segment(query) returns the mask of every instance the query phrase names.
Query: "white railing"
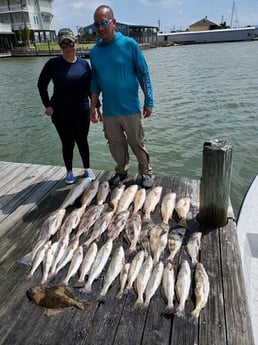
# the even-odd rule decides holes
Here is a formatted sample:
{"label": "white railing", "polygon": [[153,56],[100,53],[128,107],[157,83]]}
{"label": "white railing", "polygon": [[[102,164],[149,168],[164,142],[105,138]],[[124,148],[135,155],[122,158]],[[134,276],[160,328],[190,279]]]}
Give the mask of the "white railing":
{"label": "white railing", "polygon": [[26,7],[24,8],[23,9],[21,5],[11,5],[10,8],[7,6],[0,6],[0,13],[18,12],[21,11],[27,11],[27,8]]}

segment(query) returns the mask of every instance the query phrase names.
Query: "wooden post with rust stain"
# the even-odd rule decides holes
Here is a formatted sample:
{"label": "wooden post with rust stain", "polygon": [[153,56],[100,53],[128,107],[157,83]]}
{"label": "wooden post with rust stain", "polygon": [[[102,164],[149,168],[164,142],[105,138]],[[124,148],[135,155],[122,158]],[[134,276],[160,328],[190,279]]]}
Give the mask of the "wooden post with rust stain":
{"label": "wooden post with rust stain", "polygon": [[221,227],[227,225],[227,220],[229,201],[232,166],[232,145],[220,140],[215,140],[213,141],[205,142],[203,149],[203,158],[202,175],[200,187],[200,209],[198,219],[200,224],[212,227]]}

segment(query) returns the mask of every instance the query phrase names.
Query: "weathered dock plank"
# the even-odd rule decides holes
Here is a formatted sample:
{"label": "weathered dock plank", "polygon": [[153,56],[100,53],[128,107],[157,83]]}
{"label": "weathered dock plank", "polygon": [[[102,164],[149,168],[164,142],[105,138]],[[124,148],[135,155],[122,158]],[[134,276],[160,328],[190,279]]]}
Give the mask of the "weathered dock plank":
{"label": "weathered dock plank", "polygon": [[[166,306],[161,287],[157,291],[147,309],[135,309],[136,294],[134,288],[120,299],[115,298],[119,288],[119,279],[117,278],[108,291],[105,303],[98,303],[98,295],[103,283],[104,271],[98,280],[93,283],[93,294],[89,297],[91,302],[87,310],[67,309],[61,314],[46,317],[42,310],[28,299],[26,292],[29,288],[40,284],[42,274],[39,269],[30,280],[26,278],[30,268],[16,263],[19,259],[31,250],[41,225],[48,215],[60,206],[71,187],[63,183],[64,168],[56,167],[0,162],[0,181],[7,181],[1,185],[0,222],[0,344],[10,345],[15,344],[59,344],[116,345],[121,344],[150,345],[208,345],[253,345],[252,333],[245,294],[243,277],[241,269],[239,250],[237,242],[235,221],[230,218],[226,226],[214,229],[201,228],[196,220],[199,210],[199,181],[173,177],[155,177],[155,184],[163,187],[162,198],[170,191],[176,192],[178,198],[191,197],[191,207],[188,217],[188,233],[201,230],[203,234],[200,261],[204,264],[210,279],[210,293],[207,306],[203,309],[197,323],[173,314],[169,319],[161,315]],[[194,308],[194,284],[192,281],[191,292],[186,305],[186,312],[188,313]],[[67,267],[58,273],[53,283],[59,283],[64,279]],[[153,216],[153,221],[157,223],[161,221],[160,202]],[[97,177],[102,181],[109,178],[112,173],[96,171]],[[128,245],[121,234],[113,246],[123,245],[126,249]],[[183,248],[174,261],[175,272],[181,259],[185,254]],[[69,281],[72,287],[78,277],[76,276]],[[99,248],[105,241],[105,236],[97,244]],[[176,217],[171,222],[172,227],[176,225]],[[69,206],[68,213],[74,208]],[[80,176],[80,169],[75,171]],[[195,271],[192,266],[192,276]]]}

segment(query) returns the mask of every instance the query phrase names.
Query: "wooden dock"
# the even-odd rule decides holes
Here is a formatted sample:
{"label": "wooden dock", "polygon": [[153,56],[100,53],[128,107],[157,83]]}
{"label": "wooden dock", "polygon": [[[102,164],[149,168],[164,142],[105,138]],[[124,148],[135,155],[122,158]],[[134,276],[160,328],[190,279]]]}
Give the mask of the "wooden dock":
{"label": "wooden dock", "polygon": [[[46,316],[41,309],[28,299],[26,292],[29,288],[40,284],[41,274],[39,269],[30,280],[26,279],[30,268],[17,263],[17,260],[29,252],[37,237],[40,226],[49,214],[58,208],[72,186],[66,186],[63,180],[66,170],[62,167],[0,162],[0,304],[0,344],[13,345],[59,344],[114,345],[218,345],[253,345],[254,343],[244,286],[244,282],[234,216],[230,208],[228,215],[228,222],[226,226],[214,229],[200,228],[196,219],[199,209],[199,201],[200,181],[181,178],[155,176],[155,184],[163,187],[162,197],[171,190],[177,193],[177,198],[191,197],[191,207],[188,217],[189,233],[198,230],[203,232],[200,260],[208,273],[210,281],[210,292],[207,305],[202,311],[197,323],[193,323],[187,318],[182,318],[175,315],[169,318],[160,315],[166,306],[161,287],[157,290],[147,310],[135,310],[136,293],[132,291],[119,300],[115,296],[119,288],[119,279],[117,278],[109,290],[106,303],[99,303],[96,298],[104,280],[99,278],[94,284],[90,304],[88,310],[68,309],[58,315]],[[186,305],[186,314],[194,308],[193,287]],[[111,178],[112,172],[95,171],[100,181]],[[160,205],[158,205],[152,219],[156,222],[161,222]],[[64,268],[58,275],[56,281],[61,281],[66,272]],[[70,280],[70,286],[75,282],[76,276]],[[175,269],[180,259],[180,255],[176,258]],[[81,169],[75,169],[75,173],[80,174]],[[176,224],[174,219],[171,226]],[[118,241],[123,241],[122,236]]]}

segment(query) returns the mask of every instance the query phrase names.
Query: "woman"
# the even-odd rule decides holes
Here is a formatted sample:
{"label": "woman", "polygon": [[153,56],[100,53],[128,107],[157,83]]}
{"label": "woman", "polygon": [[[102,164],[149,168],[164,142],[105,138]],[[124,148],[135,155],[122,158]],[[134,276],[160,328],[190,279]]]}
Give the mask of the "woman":
{"label": "woman", "polygon": [[[72,30],[65,28],[58,31],[58,41],[63,55],[49,59],[41,71],[38,82],[38,87],[41,99],[45,107],[45,114],[51,117],[62,143],[62,153],[67,172],[65,180],[66,184],[71,184],[75,182],[73,171],[73,154],[75,143],[77,144],[84,168],[84,177],[96,178],[90,167],[89,154],[88,136],[90,121],[89,115],[90,109],[89,101],[90,93],[91,68],[86,60],[76,56],[76,50],[77,40]],[[50,99],[47,87],[52,79],[53,85],[53,94]],[[101,117],[100,107],[100,103],[97,103],[97,110]]]}

